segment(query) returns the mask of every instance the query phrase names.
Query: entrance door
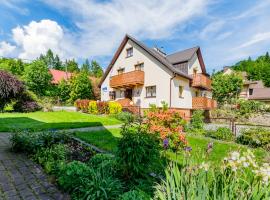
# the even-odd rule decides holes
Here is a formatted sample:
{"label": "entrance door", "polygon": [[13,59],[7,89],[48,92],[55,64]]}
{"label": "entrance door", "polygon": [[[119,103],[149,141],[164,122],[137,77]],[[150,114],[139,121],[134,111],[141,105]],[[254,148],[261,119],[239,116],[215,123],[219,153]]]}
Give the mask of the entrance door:
{"label": "entrance door", "polygon": [[132,89],[126,89],[125,94],[125,98],[128,98],[132,100]]}

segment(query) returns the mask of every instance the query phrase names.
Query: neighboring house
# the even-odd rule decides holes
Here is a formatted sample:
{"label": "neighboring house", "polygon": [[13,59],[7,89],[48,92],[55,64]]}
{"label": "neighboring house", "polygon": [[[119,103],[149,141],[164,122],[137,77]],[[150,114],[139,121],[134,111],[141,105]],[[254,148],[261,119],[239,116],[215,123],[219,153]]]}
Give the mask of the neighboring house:
{"label": "neighboring house", "polygon": [[192,109],[203,109],[208,110],[216,107],[216,102],[212,100],[211,85],[211,81],[206,71],[200,48],[196,47],[188,49],[168,55],[156,48],[153,49],[149,48],[129,35],[126,35],[116,52],[102,78],[100,83],[101,91],[101,100],[104,101],[114,100],[118,101],[126,106],[137,106],[144,110],[148,108],[151,103],[160,106],[164,100],[168,104],[170,108],[177,109],[183,112],[186,117],[190,117]]}
{"label": "neighboring house", "polygon": [[[60,83],[61,80],[66,80],[66,81],[70,79],[74,74],[74,73],[62,71],[61,70],[49,69],[50,74],[51,72],[52,78],[52,83],[56,85]],[[93,92],[94,92],[95,99],[99,100],[100,98],[100,90],[98,86],[100,79],[101,78],[92,77],[94,76],[89,76],[90,81],[91,80],[93,88]]]}
{"label": "neighboring house", "polygon": [[[243,82],[243,87],[240,93],[239,98],[240,98],[248,100],[255,100],[263,102],[270,104],[270,88],[265,87],[262,81],[260,80],[253,81],[249,80],[248,81],[248,76],[246,72],[239,72],[243,79],[244,83]],[[235,72],[234,70],[228,67],[224,67],[223,72],[223,74],[231,74]]]}

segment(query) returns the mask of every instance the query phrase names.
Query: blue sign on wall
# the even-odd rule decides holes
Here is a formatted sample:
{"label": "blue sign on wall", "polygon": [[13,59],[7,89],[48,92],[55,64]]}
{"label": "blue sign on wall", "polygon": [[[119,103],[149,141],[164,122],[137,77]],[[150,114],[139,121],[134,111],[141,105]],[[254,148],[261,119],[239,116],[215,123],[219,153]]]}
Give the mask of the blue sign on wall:
{"label": "blue sign on wall", "polygon": [[103,92],[107,92],[107,87],[103,87],[102,90]]}

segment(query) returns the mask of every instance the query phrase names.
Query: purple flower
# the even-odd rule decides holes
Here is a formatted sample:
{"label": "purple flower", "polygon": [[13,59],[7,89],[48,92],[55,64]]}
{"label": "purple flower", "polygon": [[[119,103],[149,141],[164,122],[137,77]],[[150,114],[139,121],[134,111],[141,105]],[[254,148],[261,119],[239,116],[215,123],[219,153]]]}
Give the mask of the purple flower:
{"label": "purple flower", "polygon": [[183,149],[187,152],[188,152],[192,151],[192,147],[186,147]]}
{"label": "purple flower", "polygon": [[213,150],[213,142],[209,142],[211,143],[208,143],[206,151],[208,154]]}
{"label": "purple flower", "polygon": [[163,146],[166,150],[167,149],[169,145],[169,141],[166,137],[163,141]]}

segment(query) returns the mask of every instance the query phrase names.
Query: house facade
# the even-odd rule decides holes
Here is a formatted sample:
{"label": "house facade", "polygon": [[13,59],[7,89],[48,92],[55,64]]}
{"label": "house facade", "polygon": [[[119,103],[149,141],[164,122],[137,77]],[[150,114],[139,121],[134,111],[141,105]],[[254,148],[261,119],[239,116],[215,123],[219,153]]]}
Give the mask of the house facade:
{"label": "house facade", "polygon": [[186,115],[190,115],[191,110],[196,109],[203,109],[208,110],[214,108],[216,104],[212,99],[211,86],[211,81],[207,74],[201,53],[200,48],[196,47],[172,54],[167,55],[157,48],[153,49],[146,46],[129,35],[126,35],[118,49],[100,82],[101,92],[101,101],[115,100],[124,103],[128,102],[132,106],[137,106],[143,109],[148,109],[150,104],[161,106],[162,102],[168,103],[169,107],[183,111]]}

